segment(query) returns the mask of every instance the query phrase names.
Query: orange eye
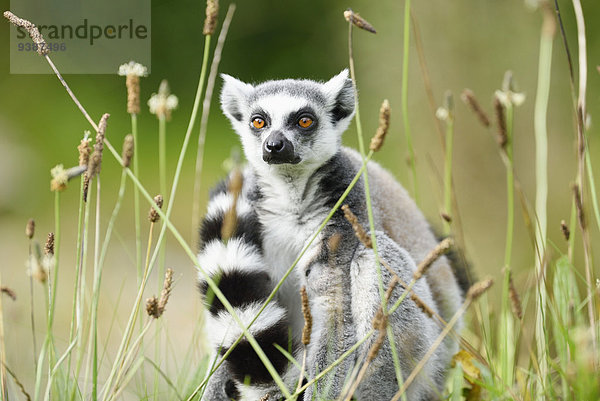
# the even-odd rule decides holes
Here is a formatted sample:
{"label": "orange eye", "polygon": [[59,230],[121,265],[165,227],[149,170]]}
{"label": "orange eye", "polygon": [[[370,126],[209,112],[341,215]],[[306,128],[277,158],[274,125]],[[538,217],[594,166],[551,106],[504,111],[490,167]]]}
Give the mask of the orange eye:
{"label": "orange eye", "polygon": [[262,129],[265,125],[265,121],[262,119],[258,117],[257,117],[253,119],[252,124],[254,128],[258,129]]}
{"label": "orange eye", "polygon": [[304,128],[308,128],[313,124],[313,120],[311,118],[307,117],[303,117],[299,119],[298,124],[300,127]]}

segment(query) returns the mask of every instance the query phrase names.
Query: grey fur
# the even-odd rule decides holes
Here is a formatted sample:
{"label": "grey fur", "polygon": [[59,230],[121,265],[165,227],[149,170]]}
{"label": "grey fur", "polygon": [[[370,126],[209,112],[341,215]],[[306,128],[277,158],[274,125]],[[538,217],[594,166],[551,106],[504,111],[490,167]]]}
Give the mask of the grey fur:
{"label": "grey fur", "polygon": [[[264,259],[269,265],[273,282],[277,282],[294,261],[360,168],[362,158],[356,152],[341,146],[341,137],[354,113],[354,91],[345,71],[325,83],[302,80],[269,81],[255,87],[227,76],[221,96],[222,107],[242,141],[249,164],[244,173],[245,191],[264,228],[263,237]],[[294,336],[298,340],[304,323],[300,309],[299,288],[306,285],[314,318],[312,340],[308,348],[307,375],[310,380],[371,330],[373,317],[380,305],[379,278],[373,252],[358,241],[342,213],[337,211],[279,290],[277,302],[286,309]],[[416,266],[437,243],[426,220],[406,191],[378,164],[370,161],[368,169],[379,255],[405,283],[410,282]],[[407,297],[389,320],[400,359],[402,373],[405,378],[426,352],[440,332],[440,328]],[[441,257],[414,287],[415,293],[447,321],[459,307],[463,297],[447,260]],[[437,398],[442,389],[450,359],[459,347],[452,339],[446,339],[408,389],[408,400],[428,400]],[[390,346],[387,339],[354,395],[359,400],[389,400],[398,390]],[[315,386],[308,388],[303,399],[335,399],[340,396],[354,367],[361,365],[376,336],[374,336]],[[274,130],[281,130],[294,145],[294,150],[302,160],[297,164],[268,165],[261,158],[262,141]],[[297,109],[307,105],[316,111],[318,123],[313,140],[307,141],[296,131],[285,127],[280,120]],[[363,181],[362,177],[345,200],[364,227],[368,227]],[[270,124],[258,132],[250,130],[251,111],[257,107],[269,113]],[[291,368],[284,375],[284,379],[292,389],[298,374]],[[211,380],[210,394],[218,393],[224,377]],[[391,295],[390,306],[404,291],[399,284]],[[330,249],[332,236],[341,236],[339,249]],[[391,274],[381,268],[384,289],[391,279]],[[274,400],[281,395],[274,386],[268,390]],[[294,355],[300,360],[301,352]]]}

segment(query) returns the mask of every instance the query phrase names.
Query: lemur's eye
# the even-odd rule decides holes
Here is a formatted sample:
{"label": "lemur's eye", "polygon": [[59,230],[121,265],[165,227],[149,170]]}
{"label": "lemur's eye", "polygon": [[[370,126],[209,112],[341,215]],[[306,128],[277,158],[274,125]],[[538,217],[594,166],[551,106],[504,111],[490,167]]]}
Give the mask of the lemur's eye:
{"label": "lemur's eye", "polygon": [[308,128],[313,125],[313,120],[309,117],[303,117],[298,120],[298,125],[303,128]]}
{"label": "lemur's eye", "polygon": [[262,129],[265,125],[265,120],[261,119],[263,118],[256,117],[252,120],[252,124],[254,128],[258,129]]}

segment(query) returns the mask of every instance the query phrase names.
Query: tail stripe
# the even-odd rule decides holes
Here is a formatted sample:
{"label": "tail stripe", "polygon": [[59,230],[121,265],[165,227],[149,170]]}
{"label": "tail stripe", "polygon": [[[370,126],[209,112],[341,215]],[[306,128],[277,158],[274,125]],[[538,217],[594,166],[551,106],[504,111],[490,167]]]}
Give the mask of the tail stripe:
{"label": "tail stripe", "polygon": [[[218,287],[233,307],[239,307],[252,303],[264,301],[270,292],[272,285],[269,275],[265,272],[257,271],[255,272],[233,269],[224,273],[215,279],[218,283]],[[200,291],[205,297],[209,310],[212,315],[216,315],[225,309],[221,302],[214,294],[206,282],[201,282],[200,287]]]}
{"label": "tail stripe", "polygon": [[[244,382],[249,373],[251,384],[263,384],[272,382],[272,377],[248,341],[244,339],[232,352],[229,357],[229,361],[236,361],[230,365],[230,370],[234,378],[240,382]],[[273,344],[276,344],[285,349],[287,348],[288,326],[286,321],[279,320],[278,322],[254,335],[257,341],[273,366],[279,374],[282,374],[288,363],[286,356]],[[228,349],[223,349],[224,353]]]}

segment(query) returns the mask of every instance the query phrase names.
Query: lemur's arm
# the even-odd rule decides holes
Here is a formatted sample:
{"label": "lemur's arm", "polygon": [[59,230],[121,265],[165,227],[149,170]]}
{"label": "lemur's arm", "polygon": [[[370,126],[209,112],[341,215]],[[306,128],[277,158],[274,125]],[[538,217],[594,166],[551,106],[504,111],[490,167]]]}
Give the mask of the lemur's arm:
{"label": "lemur's arm", "polygon": [[[207,214],[202,223],[200,231],[201,246],[198,258],[200,266],[217,284],[245,326],[249,326],[252,320],[272,290],[273,284],[262,255],[262,227],[252,206],[242,190],[235,205],[235,228],[228,239],[221,238],[225,217],[232,207],[234,197],[224,184],[211,196]],[[216,372],[216,376],[210,379],[208,388],[204,399],[217,400],[230,400],[233,395],[250,391],[254,385],[263,385],[272,382],[271,376],[247,340],[243,338],[228,357],[224,368]],[[288,342],[288,322],[286,310],[273,300],[249,329],[271,362],[280,374],[287,366],[287,359],[273,344],[277,344],[286,349]],[[215,353],[219,350],[219,357],[225,353],[242,333],[241,329],[219,299],[214,294],[206,281],[200,278],[199,288],[207,306],[206,330],[209,341]],[[242,386],[246,381],[251,386]]]}

